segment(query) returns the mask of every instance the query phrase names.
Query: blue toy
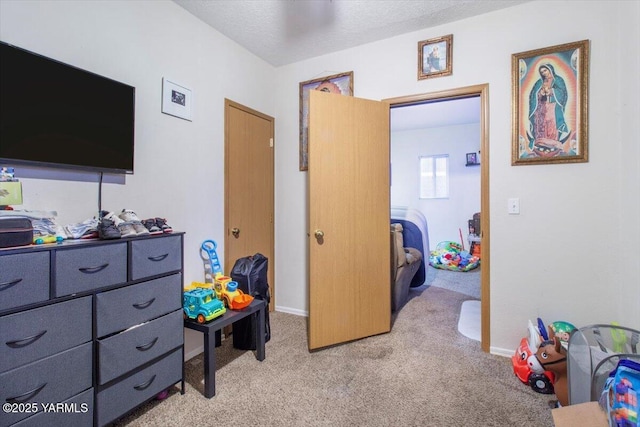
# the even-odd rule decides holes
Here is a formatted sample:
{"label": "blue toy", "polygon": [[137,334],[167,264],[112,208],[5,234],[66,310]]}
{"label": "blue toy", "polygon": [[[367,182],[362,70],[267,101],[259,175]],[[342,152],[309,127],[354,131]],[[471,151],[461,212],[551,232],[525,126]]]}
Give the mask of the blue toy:
{"label": "blue toy", "polygon": [[205,252],[208,258],[209,262],[209,267],[211,271],[211,278],[213,279],[218,274],[222,275],[223,274],[222,270],[217,253],[217,243],[213,240],[205,240],[201,246],[201,250]]}

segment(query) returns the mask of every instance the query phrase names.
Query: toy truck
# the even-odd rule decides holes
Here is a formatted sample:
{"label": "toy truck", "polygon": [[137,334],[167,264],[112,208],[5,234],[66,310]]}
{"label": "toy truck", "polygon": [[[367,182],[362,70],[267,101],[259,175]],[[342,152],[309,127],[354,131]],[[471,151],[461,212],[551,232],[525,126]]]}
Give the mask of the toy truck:
{"label": "toy truck", "polygon": [[226,307],[233,310],[239,310],[249,305],[253,299],[253,297],[243,292],[242,290],[238,289],[238,282],[232,281],[230,277],[219,274],[215,276],[214,286],[213,288],[218,298],[223,301]]}
{"label": "toy truck", "polygon": [[189,290],[183,292],[183,304],[184,318],[194,319],[201,324],[223,315],[226,311],[224,304],[216,298],[215,292],[211,289],[205,288],[196,288]]}

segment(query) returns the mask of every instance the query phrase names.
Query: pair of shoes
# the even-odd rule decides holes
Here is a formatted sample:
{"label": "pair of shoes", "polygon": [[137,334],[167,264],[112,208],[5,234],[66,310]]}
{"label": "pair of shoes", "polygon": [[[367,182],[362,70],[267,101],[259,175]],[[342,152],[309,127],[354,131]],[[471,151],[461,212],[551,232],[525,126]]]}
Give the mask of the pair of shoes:
{"label": "pair of shoes", "polygon": [[132,224],[124,221],[118,216],[114,212],[102,211],[101,215],[102,219],[101,222],[109,224],[117,229],[120,233],[121,237],[125,238],[128,237],[132,237],[138,235]]}
{"label": "pair of shoes", "polygon": [[151,234],[162,234],[163,232],[161,228],[157,225],[155,218],[149,218],[151,219],[146,219],[142,221],[142,223],[150,233]]}
{"label": "pair of shoes", "polygon": [[[102,211],[101,214],[102,219],[101,221],[110,227],[115,227],[120,232],[120,236],[124,238],[148,234],[150,233],[142,224],[139,220],[137,222],[132,219],[135,214],[131,211],[124,215],[124,212],[117,216],[114,212]],[[106,225],[104,230],[103,233],[106,233]]]}
{"label": "pair of shoes", "polygon": [[123,209],[121,213],[118,215],[120,219],[132,226],[134,230],[136,235],[147,235],[151,233],[142,223],[142,222],[135,213],[133,210]]}
{"label": "pair of shoes", "polygon": [[155,218],[151,218],[147,219],[142,222],[148,231],[152,234],[170,233],[174,230],[167,224],[166,219],[157,217]]}
{"label": "pair of shoes", "polygon": [[169,233],[173,232],[173,229],[167,223],[166,219],[156,217],[155,219],[157,226],[161,229],[163,233]]}

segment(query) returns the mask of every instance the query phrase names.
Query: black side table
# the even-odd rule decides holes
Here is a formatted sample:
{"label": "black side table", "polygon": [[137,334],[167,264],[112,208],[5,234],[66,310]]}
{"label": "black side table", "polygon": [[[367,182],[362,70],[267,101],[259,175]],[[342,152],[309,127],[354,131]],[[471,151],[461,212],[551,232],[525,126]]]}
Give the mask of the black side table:
{"label": "black side table", "polygon": [[265,317],[266,303],[264,300],[254,299],[249,306],[241,310],[227,310],[224,315],[207,323],[201,324],[191,320],[184,320],[184,327],[204,333],[204,363],[205,397],[210,398],[215,395],[215,372],[216,368],[215,359],[215,335],[220,336],[219,332],[225,327],[249,316],[253,315],[257,322],[256,335],[256,360],[263,361],[265,357]]}

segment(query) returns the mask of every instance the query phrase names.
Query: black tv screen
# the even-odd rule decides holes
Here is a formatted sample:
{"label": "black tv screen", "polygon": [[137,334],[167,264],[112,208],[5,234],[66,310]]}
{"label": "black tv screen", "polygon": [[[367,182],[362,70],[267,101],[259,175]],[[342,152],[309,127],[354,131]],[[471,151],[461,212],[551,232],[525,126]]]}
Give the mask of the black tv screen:
{"label": "black tv screen", "polygon": [[59,62],[0,41],[0,165],[26,165],[80,169],[110,173],[134,173],[134,143],[135,87]]}

